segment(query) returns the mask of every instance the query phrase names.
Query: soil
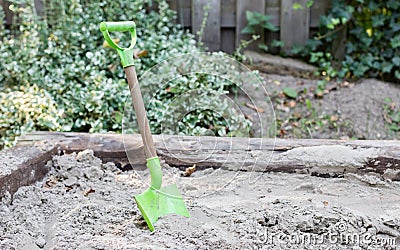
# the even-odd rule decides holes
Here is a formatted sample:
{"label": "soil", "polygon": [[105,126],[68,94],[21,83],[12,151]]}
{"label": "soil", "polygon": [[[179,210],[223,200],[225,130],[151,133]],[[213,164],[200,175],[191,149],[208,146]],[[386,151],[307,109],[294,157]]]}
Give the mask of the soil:
{"label": "soil", "polygon": [[[385,110],[385,106],[391,106],[395,112],[400,112],[400,85],[381,81],[374,79],[362,79],[356,82],[349,82],[345,81],[339,82],[332,81],[326,83],[325,92],[319,96],[314,94],[320,80],[312,74],[315,68],[299,61],[249,51],[244,54],[254,63],[247,65],[251,68],[259,70],[265,90],[261,91],[257,88],[250,88],[246,85],[247,97],[239,96],[239,100],[243,103],[249,102],[249,97],[257,106],[262,107],[263,112],[259,112],[242,104],[245,115],[253,120],[253,137],[272,137],[276,136],[284,138],[365,139],[400,139],[400,132],[389,128],[391,122]],[[298,97],[294,99],[283,95],[283,89],[288,87],[294,89],[298,93]],[[307,107],[306,99],[310,100],[311,107]],[[265,103],[269,96],[271,103]],[[260,122],[264,122],[264,126],[260,126]]]}
{"label": "soil", "polygon": [[0,204],[0,249],[204,249],[343,249],[393,249],[400,246],[400,183],[382,180],[372,175],[361,176],[348,174],[343,178],[321,178],[303,174],[237,172],[218,169],[207,169],[195,172],[188,177],[183,177],[183,171],[163,164],[164,185],[176,182],[186,200],[191,218],[168,215],[159,219],[155,225],[156,231],[152,233],[148,230],[133,200],[133,195],[144,191],[149,177],[147,170],[121,171],[112,163],[104,163],[93,155],[93,151],[87,150],[76,154],[56,156],[48,164],[52,169],[43,181],[31,186],[22,187],[11,197],[3,198]]}

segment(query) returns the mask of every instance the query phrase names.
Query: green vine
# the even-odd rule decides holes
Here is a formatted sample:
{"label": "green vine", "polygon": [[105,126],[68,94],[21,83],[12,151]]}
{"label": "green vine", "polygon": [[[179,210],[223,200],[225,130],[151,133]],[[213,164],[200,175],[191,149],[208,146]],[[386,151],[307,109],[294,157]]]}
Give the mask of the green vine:
{"label": "green vine", "polygon": [[[377,0],[354,0],[350,1],[338,0],[332,1],[332,7],[325,16],[321,16],[320,27],[318,34],[312,39],[309,40],[306,47],[292,51],[310,60],[308,61],[319,66],[321,70],[321,73],[329,77],[334,77],[356,79],[362,77],[373,77],[389,81],[400,82],[400,15],[399,11],[400,7],[400,2],[396,0],[381,1]],[[335,43],[344,35],[346,36],[344,53],[337,53],[338,47]]]}

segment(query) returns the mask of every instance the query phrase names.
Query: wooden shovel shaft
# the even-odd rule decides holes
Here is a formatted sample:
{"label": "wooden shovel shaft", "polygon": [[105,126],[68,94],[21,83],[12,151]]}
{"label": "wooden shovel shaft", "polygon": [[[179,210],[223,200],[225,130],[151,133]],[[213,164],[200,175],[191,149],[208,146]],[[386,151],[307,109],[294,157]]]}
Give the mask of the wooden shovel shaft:
{"label": "wooden shovel shaft", "polygon": [[145,153],[147,158],[152,158],[157,156],[153,140],[150,129],[149,122],[147,117],[145,108],[142,96],[137,78],[136,72],[134,66],[129,66],[124,68],[129,86],[133,104],[136,114],[139,128],[142,138],[144,146]]}

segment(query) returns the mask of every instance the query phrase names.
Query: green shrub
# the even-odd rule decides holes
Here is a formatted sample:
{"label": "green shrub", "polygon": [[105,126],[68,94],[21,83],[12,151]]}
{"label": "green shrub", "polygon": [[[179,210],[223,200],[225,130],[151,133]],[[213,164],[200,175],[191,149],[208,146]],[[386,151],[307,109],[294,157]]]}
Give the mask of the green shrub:
{"label": "green shrub", "polygon": [[[400,2],[396,0],[383,1],[377,0],[354,0],[350,1],[338,0],[332,1],[332,6],[327,15],[321,17],[320,29],[319,33],[315,38],[310,40],[306,48],[302,52],[303,56],[307,56],[311,63],[318,65],[325,74],[331,77],[349,78],[370,77],[374,77],[391,81],[400,82],[400,25],[399,21],[400,15],[399,11],[400,7]],[[344,58],[334,58],[331,52],[340,32],[346,31],[347,37]],[[334,61],[339,61],[336,66]]]}
{"label": "green shrub", "polygon": [[0,92],[0,148],[13,145],[16,136],[20,135],[22,133],[38,129],[39,130],[56,130],[60,128],[59,119],[63,112],[57,110],[57,106],[48,93],[42,89],[41,91],[37,86],[32,86],[30,87],[22,87],[16,90],[9,90],[6,92]]}
{"label": "green shrub", "polygon": [[[241,65],[221,52],[215,53],[197,53],[193,55],[182,55],[166,61],[147,71],[140,80],[145,103],[148,104],[148,114],[151,127],[154,133],[195,135],[246,136],[252,123],[244,117],[229,94],[229,90],[233,90],[244,85],[244,81],[255,83],[259,80],[258,76],[255,72],[245,71]],[[123,128],[128,129],[129,125]],[[130,117],[125,114],[125,118]]]}
{"label": "green shrub", "polygon": [[[255,35],[259,32],[260,28],[262,30],[267,30],[272,31],[274,32],[280,30],[272,24],[270,20],[273,17],[269,15],[265,15],[258,12],[248,11],[246,11],[246,14],[247,24],[241,31],[242,34],[250,34]],[[266,52],[270,51],[269,50],[268,46],[264,43],[262,42],[258,42],[258,47]],[[278,43],[279,45],[279,41],[275,40],[274,39],[273,44],[275,47]],[[253,38],[253,40],[257,40],[255,39]]]}

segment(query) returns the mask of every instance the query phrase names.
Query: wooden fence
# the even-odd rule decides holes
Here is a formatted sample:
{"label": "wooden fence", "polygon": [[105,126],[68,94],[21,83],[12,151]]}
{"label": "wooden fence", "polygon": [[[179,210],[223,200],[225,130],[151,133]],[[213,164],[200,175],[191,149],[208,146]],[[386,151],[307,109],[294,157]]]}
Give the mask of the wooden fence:
{"label": "wooden fence", "polygon": [[[283,51],[288,52],[293,45],[297,44],[301,45],[305,43],[309,37],[313,35],[319,24],[320,17],[329,8],[330,0],[315,0],[310,9],[306,7],[307,0],[168,0],[172,9],[176,10],[178,15],[178,23],[195,34],[201,27],[206,9],[205,6],[208,6],[208,15],[207,20],[202,37],[202,41],[209,50],[213,51],[217,51],[221,50],[230,53],[240,44],[241,40],[249,40],[252,36],[241,34],[241,30],[247,25],[246,10],[254,11],[272,16],[271,23],[279,29],[277,32],[259,30],[260,40],[257,42],[263,42],[271,48],[273,53],[279,52],[279,49],[270,47],[273,40],[278,40],[284,43]],[[0,3],[6,11],[6,21],[11,22],[11,14],[7,11],[9,3],[5,0],[0,0]],[[35,0],[36,8],[39,14],[45,0]],[[303,8],[293,8],[294,4],[300,4]],[[251,48],[257,48],[256,44],[252,44]]]}
{"label": "wooden fence", "polygon": [[[233,52],[243,39],[249,40],[251,36],[241,34],[241,30],[247,25],[246,10],[254,11],[271,16],[271,23],[280,30],[276,32],[266,31],[259,31],[260,41],[265,43],[270,46],[273,40],[278,40],[284,43],[284,49],[287,53],[294,44],[303,45],[310,36],[314,35],[320,20],[320,16],[324,14],[329,7],[331,1],[327,0],[318,0],[314,2],[310,9],[306,7],[307,0],[170,0],[170,6],[178,12],[178,22],[188,29],[195,35],[200,28],[203,20],[205,10],[204,6],[209,5],[207,22],[203,33],[202,40],[206,46],[213,51],[221,50],[227,52]],[[295,3],[299,4],[304,8],[293,8]],[[276,48],[274,52],[278,52]]]}

